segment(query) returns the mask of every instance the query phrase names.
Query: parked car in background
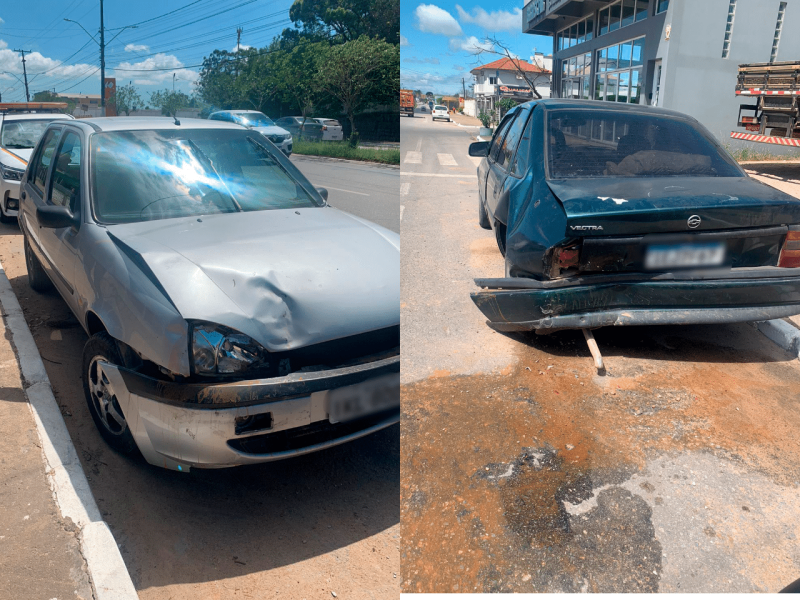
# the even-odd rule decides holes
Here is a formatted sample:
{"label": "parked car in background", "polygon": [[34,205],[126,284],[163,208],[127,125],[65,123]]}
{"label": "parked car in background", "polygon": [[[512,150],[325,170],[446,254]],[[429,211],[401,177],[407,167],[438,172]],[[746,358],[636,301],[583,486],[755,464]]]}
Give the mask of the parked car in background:
{"label": "parked car in background", "polygon": [[74,119],[71,115],[61,113],[67,108],[67,103],[53,103],[34,102],[30,103],[0,103],[0,221],[7,222],[17,217],[20,195],[20,182],[33,149],[47,125],[52,121],[58,119]]}
{"label": "parked car in background", "polygon": [[296,456],[352,440],[399,422],[399,235],[328,206],[326,190],[314,187],[283,153],[256,131],[215,120],[122,117],[49,123],[24,174],[20,213],[29,283],[36,292],[55,286],[89,336],[83,352],[82,375],[89,412],[105,441],[121,453],[141,453],[150,464],[180,470],[249,464]]}
{"label": "parked car in background", "polygon": [[548,99],[519,105],[505,115],[490,142],[473,143],[469,150],[471,156],[485,156],[478,168],[479,197],[478,220],[481,227],[494,230],[501,253],[505,256],[506,278],[477,280],[482,289],[471,297],[495,329],[506,331],[596,327],[614,325],[719,323],[771,319],[800,314],[800,200],[750,178],[707,129],[691,117],[655,107],[579,100]]}
{"label": "parked car in background", "polygon": [[445,106],[439,105],[435,105],[431,112],[432,116],[432,120],[440,119],[444,119],[450,122],[449,109]]}
{"label": "parked car in background", "polygon": [[249,128],[257,131],[266,137],[289,157],[292,153],[293,145],[292,133],[278,126],[268,117],[259,111],[243,110],[231,110],[227,111],[217,111],[208,116],[209,120],[232,122]]}
{"label": "parked car in background", "polygon": [[322,141],[339,141],[343,140],[343,128],[339,121],[334,119],[320,118],[313,119],[323,126],[322,133]]}
{"label": "parked car in background", "polygon": [[323,126],[312,118],[308,117],[304,120],[302,116],[298,117],[283,117],[276,120],[276,124],[291,132],[293,136],[299,139],[320,140],[323,138]]}

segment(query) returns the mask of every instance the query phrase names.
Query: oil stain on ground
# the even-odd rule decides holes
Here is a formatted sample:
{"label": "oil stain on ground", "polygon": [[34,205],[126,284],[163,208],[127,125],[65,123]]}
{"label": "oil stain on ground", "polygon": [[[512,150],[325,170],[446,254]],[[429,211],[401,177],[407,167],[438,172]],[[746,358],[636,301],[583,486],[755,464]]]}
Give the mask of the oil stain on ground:
{"label": "oil stain on ground", "polygon": [[645,360],[615,358],[607,378],[596,378],[589,361],[574,359],[582,351],[568,342],[556,350],[524,345],[515,371],[502,374],[433,378],[402,387],[401,508],[404,592],[656,592],[662,568],[662,550],[652,523],[652,510],[643,497],[619,485],[646,468],[647,460],[670,452],[709,451],[733,458],[778,480],[798,477],[793,459],[800,447],[792,430],[800,425],[800,414],[785,415],[785,405],[800,394],[795,366],[749,354],[731,362],[728,348],[700,347],[706,358],[702,363],[690,360],[698,345],[678,339],[649,344]]}

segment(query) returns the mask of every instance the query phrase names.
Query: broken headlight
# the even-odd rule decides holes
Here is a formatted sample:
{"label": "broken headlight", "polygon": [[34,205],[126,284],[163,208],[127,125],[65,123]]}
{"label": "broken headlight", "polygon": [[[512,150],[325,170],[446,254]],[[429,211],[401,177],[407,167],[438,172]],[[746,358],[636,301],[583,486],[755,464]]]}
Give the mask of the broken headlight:
{"label": "broken headlight", "polygon": [[240,373],[254,367],[269,367],[269,353],[257,342],[248,336],[225,326],[208,323],[194,323],[192,329],[192,338],[191,349],[194,368],[194,372],[201,375],[223,375]]}

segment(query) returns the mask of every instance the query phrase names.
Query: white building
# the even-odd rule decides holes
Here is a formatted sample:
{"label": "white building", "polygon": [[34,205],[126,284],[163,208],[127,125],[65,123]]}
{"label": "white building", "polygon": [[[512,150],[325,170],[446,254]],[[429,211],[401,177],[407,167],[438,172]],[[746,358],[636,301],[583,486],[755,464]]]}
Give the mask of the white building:
{"label": "white building", "polygon": [[[471,73],[475,78],[474,91],[477,112],[492,112],[501,98],[511,98],[519,102],[527,101],[535,98],[527,82],[525,77],[532,81],[538,93],[544,98],[550,97],[551,70],[545,68],[546,60],[551,58],[537,54],[534,58],[539,64],[532,64],[520,59],[502,58],[487,64],[472,69]],[[524,77],[519,71],[525,72]]]}

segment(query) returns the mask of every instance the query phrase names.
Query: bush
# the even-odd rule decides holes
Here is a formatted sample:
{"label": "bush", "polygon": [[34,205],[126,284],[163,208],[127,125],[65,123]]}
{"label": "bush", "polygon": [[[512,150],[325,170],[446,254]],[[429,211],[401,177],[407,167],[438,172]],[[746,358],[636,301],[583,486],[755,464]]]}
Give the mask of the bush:
{"label": "bush", "polygon": [[382,163],[396,165],[400,165],[400,150],[382,150],[367,148],[351,148],[349,141],[343,142],[316,142],[296,140],[293,145],[294,154],[303,155],[320,156]]}
{"label": "bush", "polygon": [[491,127],[491,125],[493,118],[492,114],[488,113],[482,110],[478,115],[478,119],[482,122],[483,127],[487,128]]}

